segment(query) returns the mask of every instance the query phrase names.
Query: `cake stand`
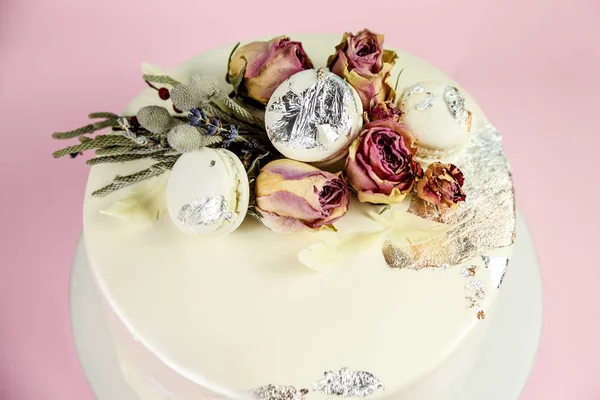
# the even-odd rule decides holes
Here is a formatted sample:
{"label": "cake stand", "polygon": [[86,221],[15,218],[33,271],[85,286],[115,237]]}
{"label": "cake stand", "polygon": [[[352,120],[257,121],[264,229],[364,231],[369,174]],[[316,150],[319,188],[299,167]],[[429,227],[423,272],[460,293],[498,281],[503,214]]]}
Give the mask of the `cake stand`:
{"label": "cake stand", "polygon": [[[517,216],[517,239],[512,260],[503,285],[497,308],[480,355],[474,369],[466,378],[457,393],[449,394],[448,400],[517,400],[527,381],[537,353],[541,331],[543,307],[541,277],[532,239],[520,212]],[[75,344],[84,372],[98,400],[138,400],[137,396],[129,388],[121,375],[111,337],[105,322],[100,300],[86,257],[83,237],[79,237],[71,277],[70,294],[71,320]]]}

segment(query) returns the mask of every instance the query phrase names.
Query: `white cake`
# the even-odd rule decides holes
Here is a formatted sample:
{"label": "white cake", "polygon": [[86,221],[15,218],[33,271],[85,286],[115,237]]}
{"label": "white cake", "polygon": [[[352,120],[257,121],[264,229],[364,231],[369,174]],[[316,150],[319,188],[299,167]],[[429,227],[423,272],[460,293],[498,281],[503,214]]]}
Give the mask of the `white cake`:
{"label": "white cake", "polygon": [[[336,223],[338,232],[300,233],[279,236],[248,216],[239,229],[227,236],[186,236],[167,217],[149,225],[100,213],[128,192],[130,188],[102,197],[92,197],[91,192],[109,183],[114,176],[138,171],[146,162],[95,165],[90,172],[84,207],[84,235],[89,261],[105,306],[123,372],[129,384],[141,399],[225,399],[242,397],[265,385],[294,386],[296,398],[317,399],[336,398],[316,389],[327,371],[348,370],[366,372],[380,383],[367,399],[437,400],[456,390],[477,356],[479,343],[493,314],[494,304],[500,292],[498,271],[486,266],[486,258],[479,257],[449,268],[400,269],[388,267],[380,245],[349,246],[336,250],[335,257],[349,257],[324,273],[303,266],[296,254],[323,240],[334,240],[340,235],[377,231],[378,221],[367,214],[371,207],[354,201],[347,216]],[[399,60],[391,76],[394,83],[401,68],[399,88],[421,81],[454,82],[433,67],[411,55],[399,51]],[[172,70],[182,80],[201,70],[222,77],[231,47],[223,47],[197,57]],[[440,225],[408,213],[409,199],[393,207],[404,237],[415,243],[428,239]],[[297,36],[316,65],[323,64],[339,40],[339,36]],[[465,298],[469,279],[476,278],[485,287],[485,296],[473,310]],[[124,114],[130,115],[146,104],[165,104],[148,88],[131,103]],[[486,253],[499,259],[510,257],[510,246]],[[486,120],[476,105],[477,120]],[[465,267],[475,266],[472,277]]]}

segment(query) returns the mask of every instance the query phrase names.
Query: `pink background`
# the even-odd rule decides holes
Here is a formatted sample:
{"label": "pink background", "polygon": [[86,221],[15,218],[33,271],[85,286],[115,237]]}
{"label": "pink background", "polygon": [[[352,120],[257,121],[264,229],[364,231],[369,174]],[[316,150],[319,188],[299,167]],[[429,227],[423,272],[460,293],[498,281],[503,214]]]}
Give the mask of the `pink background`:
{"label": "pink background", "polygon": [[88,111],[119,111],[144,86],[139,74],[141,60],[168,66],[177,64],[194,54],[218,45],[252,37],[294,32],[319,32],[336,33],[368,27],[386,34],[388,45],[420,55],[448,73],[470,91],[504,135],[506,150],[514,170],[519,205],[533,233],[541,262],[545,293],[545,320],[540,354],[522,400],[600,399],[600,324],[598,320],[600,264],[589,255],[597,251],[600,235],[597,200],[600,195],[596,147],[600,145],[598,94],[600,87],[600,1],[488,1],[380,0],[333,2],[318,0],[286,1],[216,1],[209,7],[207,1],[91,1],[73,0],[35,1],[1,0],[0,5],[0,191],[0,267],[3,273],[0,282],[0,400],[93,399],[77,359],[70,330],[68,297],[70,269],[75,242],[81,228],[81,212],[87,169],[82,160],[53,160],[49,154],[62,144],[50,140],[50,132],[84,125]]}

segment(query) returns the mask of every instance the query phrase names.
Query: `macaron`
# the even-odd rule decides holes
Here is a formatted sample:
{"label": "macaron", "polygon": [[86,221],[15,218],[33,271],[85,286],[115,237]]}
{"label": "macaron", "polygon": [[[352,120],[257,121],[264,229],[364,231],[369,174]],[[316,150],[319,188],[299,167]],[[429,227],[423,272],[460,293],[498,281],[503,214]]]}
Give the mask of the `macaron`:
{"label": "macaron", "polygon": [[408,128],[416,139],[419,149],[415,157],[419,161],[426,163],[436,161],[446,162],[450,161],[467,147],[475,127],[475,119],[474,108],[470,100],[454,86],[438,82],[420,82],[404,89],[399,98],[398,106],[402,112],[402,121]]}
{"label": "macaron", "polygon": [[346,155],[350,144],[358,135],[362,126],[362,103],[358,94],[346,81],[325,68],[319,68],[298,72],[279,85],[270,98],[265,111],[265,125],[268,136],[276,149],[286,157],[294,160],[325,165],[336,161]]}
{"label": "macaron", "polygon": [[245,169],[238,157],[229,150],[221,149],[202,148],[198,150],[182,154],[173,167],[167,185],[166,194],[168,211],[173,222],[182,232],[193,235],[206,234],[226,234],[232,232],[240,226],[247,212],[249,201],[249,183]]}

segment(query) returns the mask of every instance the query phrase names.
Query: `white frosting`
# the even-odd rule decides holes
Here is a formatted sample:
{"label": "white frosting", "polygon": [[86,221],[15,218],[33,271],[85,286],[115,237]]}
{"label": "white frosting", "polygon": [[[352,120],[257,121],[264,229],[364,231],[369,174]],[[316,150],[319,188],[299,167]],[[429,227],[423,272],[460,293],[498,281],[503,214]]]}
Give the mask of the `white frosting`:
{"label": "white frosting", "polygon": [[[90,174],[84,208],[84,231],[89,260],[101,293],[127,334],[137,340],[136,351],[120,332],[115,338],[132,383],[143,400],[159,398],[199,398],[206,393],[226,395],[272,383],[310,388],[326,371],[347,367],[372,373],[384,384],[385,391],[379,390],[368,398],[399,397],[408,400],[437,400],[456,377],[464,373],[476,353],[475,345],[493,313],[493,303],[499,291],[490,284],[490,275],[479,259],[472,261],[480,265],[477,276],[485,285],[488,294],[481,303],[488,317],[479,321],[465,301],[465,281],[459,267],[442,270],[392,270],[386,265],[379,246],[375,245],[326,273],[319,273],[305,267],[295,258],[298,252],[316,242],[333,238],[337,234],[330,232],[277,235],[249,217],[233,234],[222,236],[188,236],[179,231],[169,219],[161,219],[148,228],[99,213],[101,209],[127,193],[129,188],[99,199],[91,197],[92,191],[109,182],[114,176],[133,172],[147,166],[146,161],[94,166]],[[419,81],[432,80],[451,83],[445,76],[421,60],[400,52],[401,65],[392,72],[393,81],[402,67],[401,86]],[[200,70],[222,77],[230,49],[225,47],[196,58],[176,69],[178,76],[187,77]],[[377,223],[366,214],[370,206],[353,202],[350,213],[336,224],[341,234],[379,229]],[[399,223],[404,229],[394,240],[424,240],[433,228],[432,224],[402,211]],[[335,36],[299,36],[314,62],[323,62],[340,39]],[[133,101],[126,114],[150,103],[162,104],[149,88]],[[172,394],[161,396],[148,389],[152,382],[159,382]],[[160,366],[147,378],[148,359],[160,360]],[[325,395],[310,392],[308,399],[326,399]],[[510,248],[495,253],[509,256]],[[400,203],[398,212],[406,208],[406,203]],[[178,376],[170,387],[170,376]]]}
{"label": "white frosting", "polygon": [[464,149],[468,143],[475,125],[473,108],[469,99],[465,100],[465,108],[470,115],[465,123],[460,123],[451,111],[445,98],[445,94],[449,84],[445,82],[420,82],[406,88],[401,95],[398,106],[403,112],[402,121],[409,129],[417,141],[418,148],[417,159],[433,161],[448,161],[447,157],[452,156]]}

